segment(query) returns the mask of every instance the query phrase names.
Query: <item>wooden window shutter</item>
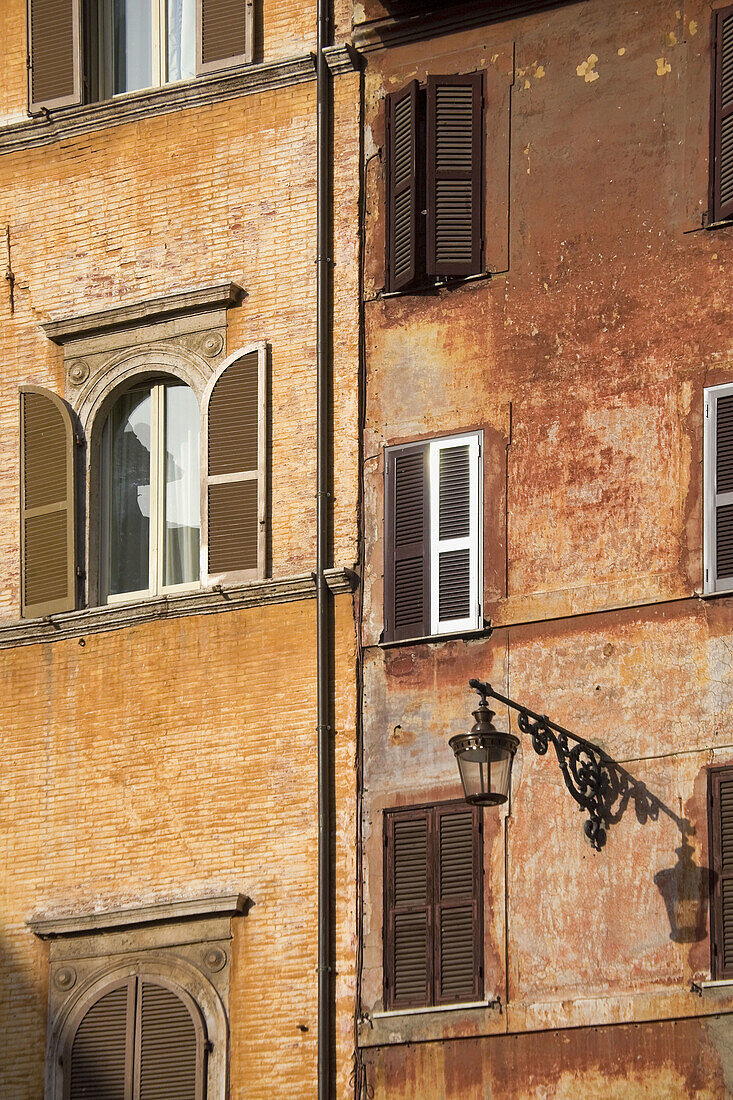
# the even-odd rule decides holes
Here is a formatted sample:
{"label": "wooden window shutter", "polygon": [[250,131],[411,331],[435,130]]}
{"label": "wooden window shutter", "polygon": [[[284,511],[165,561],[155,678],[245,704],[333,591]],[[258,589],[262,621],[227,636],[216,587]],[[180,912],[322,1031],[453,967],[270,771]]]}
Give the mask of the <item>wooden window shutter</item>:
{"label": "wooden window shutter", "polygon": [[430,814],[428,810],[415,810],[385,815],[385,840],[387,869],[385,927],[386,938],[385,965],[385,1002],[388,1008],[417,1006],[431,1003],[433,980],[433,889],[431,858]]}
{"label": "wooden window shutter", "polygon": [[132,1100],[132,1045],[135,983],[133,978],[101,995],[83,1017],[76,1030],[71,1047],[66,1097],[71,1100]]}
{"label": "wooden window shutter", "polygon": [[430,633],[429,478],[428,464],[429,450],[427,443],[390,448],[387,452],[385,474],[385,640],[397,640],[424,636]]}
{"label": "wooden window shutter", "polygon": [[733,216],[733,5],[713,12],[713,36],[714,48],[712,154],[712,211],[713,221],[719,221]]}
{"label": "wooden window shutter", "polygon": [[704,449],[704,587],[706,593],[733,589],[733,385],[711,387],[705,394]]}
{"label": "wooden window shutter", "polygon": [[197,0],[197,74],[204,74],[251,62],[253,58],[254,0]]}
{"label": "wooden window shutter", "polygon": [[30,112],[36,112],[43,108],[50,109],[81,103],[81,95],[80,0],[28,0],[29,100]]}
{"label": "wooden window shutter", "polygon": [[714,880],[711,910],[711,937],[713,952],[712,977],[717,980],[733,978],[733,768],[710,773],[710,824],[711,858]]}
{"label": "wooden window shutter", "polygon": [[204,1094],[205,1036],[203,1025],[198,1008],[188,995],[153,981],[139,980],[135,1043],[135,1100],[201,1100]]}
{"label": "wooden window shutter", "polygon": [[451,1003],[480,1000],[483,995],[482,944],[482,873],[481,818],[479,808],[464,806],[435,807],[437,859],[435,923],[436,965],[436,1003]]}
{"label": "wooden window shutter", "polygon": [[464,76],[429,76],[427,80],[426,152],[427,156],[427,249],[426,262],[427,274],[433,276],[462,277],[481,272],[482,266],[482,144],[483,79],[480,73]]}
{"label": "wooden window shutter", "polygon": [[431,633],[437,634],[478,628],[480,624],[481,586],[481,449],[479,433],[435,441],[431,445],[430,471],[431,563]]}
{"label": "wooden window shutter", "polygon": [[266,415],[265,402],[266,380],[266,348],[264,344],[246,350],[227,365],[213,381],[208,396],[206,424],[206,499],[208,562],[208,577],[231,581],[246,581],[263,577],[266,544],[265,481]]}
{"label": "wooden window shutter", "polygon": [[400,91],[387,96],[386,139],[387,204],[387,290],[394,291],[407,287],[414,282],[422,265],[424,234],[421,196],[419,192],[423,174],[420,170],[421,151],[419,109],[420,105],[419,86],[417,81],[413,81]]}
{"label": "wooden window shutter", "polygon": [[69,410],[58,396],[41,387],[23,386],[20,393],[21,413],[20,437],[21,441],[21,613],[23,617],[34,617],[74,610],[76,601],[74,498],[74,434]]}

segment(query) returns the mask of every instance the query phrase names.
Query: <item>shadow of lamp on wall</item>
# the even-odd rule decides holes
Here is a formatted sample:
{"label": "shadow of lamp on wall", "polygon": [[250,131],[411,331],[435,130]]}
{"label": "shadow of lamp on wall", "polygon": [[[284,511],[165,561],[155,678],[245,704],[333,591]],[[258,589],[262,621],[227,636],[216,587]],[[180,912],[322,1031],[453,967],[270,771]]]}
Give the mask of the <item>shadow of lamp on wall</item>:
{"label": "shadow of lamp on wall", "polygon": [[707,920],[708,900],[712,887],[712,872],[707,868],[696,865],[693,858],[694,850],[688,838],[691,828],[688,824],[687,828],[682,827],[681,845],[676,850],[677,862],[674,867],[659,871],[654,877],[654,881],[664,901],[670,925],[670,939],[677,943],[690,943],[702,941],[707,936]]}

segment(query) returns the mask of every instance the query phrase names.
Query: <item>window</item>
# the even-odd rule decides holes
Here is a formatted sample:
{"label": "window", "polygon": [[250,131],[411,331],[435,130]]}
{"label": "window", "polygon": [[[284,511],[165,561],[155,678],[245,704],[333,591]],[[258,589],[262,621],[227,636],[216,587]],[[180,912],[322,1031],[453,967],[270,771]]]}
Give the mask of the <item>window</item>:
{"label": "window", "polygon": [[386,812],[384,822],[385,864],[385,1002],[386,1010],[479,1001],[483,996],[483,924],[482,905],[483,883],[482,824],[480,809],[463,803],[448,803]]}
{"label": "window", "polygon": [[482,582],[482,431],[463,435],[387,448],[385,472],[385,642],[479,629],[481,622]]}
{"label": "window", "polygon": [[129,382],[104,405],[105,415],[92,421],[88,541],[76,527],[82,512],[75,494],[75,473],[81,454],[70,409],[56,394],[37,386],[21,387],[21,615],[35,617],[74,610],[84,571],[77,563],[77,546],[89,541],[91,600],[112,603],[188,590],[200,584],[240,583],[265,578],[266,524],[266,345],[258,343],[228,357],[199,395],[178,379],[143,368],[140,382]]}
{"label": "window", "polygon": [[152,595],[187,587],[198,582],[200,543],[199,406],[190,388],[171,380],[139,385],[124,392],[116,401],[105,421],[102,439],[102,474],[101,478],[102,532],[101,542],[103,590],[110,603],[121,596]]}
{"label": "window", "polygon": [[711,924],[712,980],[733,979],[733,768],[712,769],[709,775],[709,827],[712,879]]}
{"label": "window", "polygon": [[733,383],[709,388],[705,394],[704,447],[704,592],[709,593],[733,590]]}
{"label": "window", "polygon": [[483,76],[479,73],[462,76],[429,76],[425,88],[413,81],[404,89],[387,97],[386,163],[387,167],[387,290],[394,291],[408,289],[432,280],[464,277],[481,272],[483,260],[482,163]]}
{"label": "window", "polygon": [[711,221],[716,222],[733,217],[733,79],[733,5],[714,11],[712,32],[714,61],[713,70],[711,145],[710,211]]}
{"label": "window", "polygon": [[64,1096],[71,1100],[96,1097],[154,1096],[163,1100],[204,1100],[207,1037],[202,1014],[192,997],[182,989],[157,977],[131,976],[121,981],[113,981],[89,1004],[84,1004],[75,1023],[69,1030],[67,1045],[62,1055],[64,1071]]}
{"label": "window", "polygon": [[30,56],[29,77],[30,110],[52,109],[191,78],[252,61],[252,0],[70,0],[28,0]]}

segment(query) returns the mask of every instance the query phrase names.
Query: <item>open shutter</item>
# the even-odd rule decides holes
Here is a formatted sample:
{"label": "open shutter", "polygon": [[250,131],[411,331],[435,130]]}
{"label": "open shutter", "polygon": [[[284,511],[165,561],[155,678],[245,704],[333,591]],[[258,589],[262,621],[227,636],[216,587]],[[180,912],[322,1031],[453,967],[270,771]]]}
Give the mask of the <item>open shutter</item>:
{"label": "open shutter", "polygon": [[706,394],[705,415],[704,483],[705,511],[705,592],[733,589],[733,386],[727,385],[709,389]]}
{"label": "open shutter", "polygon": [[80,0],[28,0],[29,99],[30,111],[34,112],[44,108],[51,109],[81,103],[80,4]]}
{"label": "open shutter", "polygon": [[432,1000],[433,968],[433,929],[432,906],[433,888],[431,860],[430,810],[406,811],[385,816],[385,835],[387,870],[385,928],[386,933],[385,970],[385,1002],[389,1008],[429,1005]]}
{"label": "open shutter", "polygon": [[435,634],[473,629],[480,627],[481,607],[481,502],[482,490],[480,434],[474,434],[435,441],[430,444],[431,633]]}
{"label": "open shutter", "polygon": [[427,274],[433,276],[462,277],[481,272],[482,266],[482,116],[483,80],[480,72],[466,76],[429,76],[427,82],[427,110],[426,133],[427,159]]}
{"label": "open shutter", "polygon": [[136,1039],[136,1075],[135,1100],[199,1100],[203,1097],[204,1033],[200,1014],[193,1001],[165,986],[151,981],[141,980],[138,997]]}
{"label": "open shutter", "polygon": [[710,835],[714,881],[712,907],[713,979],[733,979],[733,768],[710,774]]}
{"label": "open shutter", "polygon": [[134,1009],[134,980],[131,979],[101,996],[84,1015],[76,1030],[71,1048],[68,1092],[64,1095],[72,1100],[132,1100],[132,1044]]}
{"label": "open shutter", "polygon": [[421,228],[423,220],[422,205],[418,191],[422,175],[419,170],[419,84],[413,80],[405,89],[387,96],[386,143],[387,195],[387,289],[393,292],[413,284],[418,273],[419,255],[423,250],[420,245],[424,238]]}
{"label": "open shutter", "polygon": [[73,431],[70,413],[62,400],[56,395],[40,387],[26,386],[21,388],[21,613],[23,617],[36,617],[75,609],[74,499],[74,480]]}
{"label": "open shutter", "polygon": [[441,1004],[480,1000],[483,995],[482,964],[481,954],[482,946],[482,874],[481,821],[479,808],[464,807],[438,807],[436,811],[436,841],[438,852],[438,869],[436,886],[437,902],[435,909],[436,979],[436,1003]]}
{"label": "open shutter", "polygon": [[215,379],[209,391],[206,424],[206,496],[208,563],[208,578],[231,581],[253,580],[264,576],[265,541],[265,452],[266,428],[265,407],[266,345],[260,345],[243,353],[228,364]]}
{"label": "open shutter", "polygon": [[199,75],[224,69],[253,61],[253,0],[197,0],[197,71]]}
{"label": "open shutter", "polygon": [[429,481],[428,465],[429,448],[427,444],[391,448],[387,451],[385,493],[385,640],[395,640],[427,636],[430,632]]}
{"label": "open shutter", "polygon": [[717,221],[733,216],[733,5],[714,12],[713,19],[714,54],[715,58],[713,81],[713,161],[712,168],[713,220]]}

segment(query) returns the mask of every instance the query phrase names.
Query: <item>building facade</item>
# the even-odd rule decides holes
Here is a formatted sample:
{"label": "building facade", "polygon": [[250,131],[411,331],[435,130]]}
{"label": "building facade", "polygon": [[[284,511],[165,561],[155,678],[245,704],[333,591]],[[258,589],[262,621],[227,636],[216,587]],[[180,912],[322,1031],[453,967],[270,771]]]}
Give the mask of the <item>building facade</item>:
{"label": "building facade", "polygon": [[[0,676],[4,701],[0,849],[3,870],[0,1095],[8,1100],[86,1096],[256,1097],[316,1095],[317,1040],[316,497],[316,3],[93,3],[8,0],[0,6],[3,74],[0,90],[2,428],[0,566]],[[329,588],[331,635],[335,1051],[329,1071],[334,1093],[348,1095],[352,1070],[355,970],[355,808],[356,648],[351,577],[357,551],[359,77],[345,45],[352,24],[349,5],[336,3],[329,60],[335,147],[333,180],[332,438]]]}
{"label": "building facade", "polygon": [[[732,785],[730,483],[728,449],[733,370],[730,322],[732,7],[707,0],[425,5],[374,0],[357,8],[353,39],[364,58],[364,552],[359,1004],[360,1095],[376,1098],[723,1097],[733,1092],[729,871]],[[553,748],[539,755],[511,709],[493,704],[520,740],[507,804],[477,810],[466,803],[448,737],[468,731],[479,699],[467,686],[474,677],[609,754],[599,835],[588,835],[574,796],[586,781],[565,781]]]}

